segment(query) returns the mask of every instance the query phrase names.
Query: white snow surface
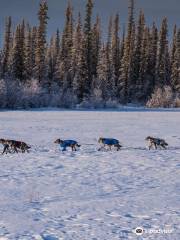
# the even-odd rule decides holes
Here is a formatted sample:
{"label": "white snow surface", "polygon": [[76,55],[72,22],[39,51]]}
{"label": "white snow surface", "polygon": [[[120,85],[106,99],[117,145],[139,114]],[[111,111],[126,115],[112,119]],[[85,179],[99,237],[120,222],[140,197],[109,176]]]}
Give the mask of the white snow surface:
{"label": "white snow surface", "polygon": [[[179,183],[180,173],[180,112],[148,112],[84,111],[5,111],[0,113],[0,138],[23,140],[32,146],[30,154],[8,154],[0,157],[0,239],[25,240],[114,240],[118,239],[179,240],[180,236],[180,204]],[[123,146],[121,151],[98,151],[98,137],[111,137],[119,139]],[[165,138],[169,145],[169,150],[147,150],[144,139],[149,135]],[[76,139],[82,145],[79,151],[73,153],[69,150],[65,152],[61,152],[59,147],[53,143],[57,138],[68,139]],[[137,227],[141,227],[146,231],[140,238],[132,231]],[[170,233],[151,233],[147,231],[160,229],[172,231]]]}

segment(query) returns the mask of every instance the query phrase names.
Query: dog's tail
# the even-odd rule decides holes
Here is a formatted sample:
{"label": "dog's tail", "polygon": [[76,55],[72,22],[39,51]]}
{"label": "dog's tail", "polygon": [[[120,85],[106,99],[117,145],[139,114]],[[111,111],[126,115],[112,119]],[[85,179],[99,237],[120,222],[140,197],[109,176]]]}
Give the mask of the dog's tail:
{"label": "dog's tail", "polygon": [[119,150],[123,147],[121,144],[118,144],[117,146]]}
{"label": "dog's tail", "polygon": [[28,150],[29,149],[31,149],[31,146],[26,144],[24,147],[24,148]]}

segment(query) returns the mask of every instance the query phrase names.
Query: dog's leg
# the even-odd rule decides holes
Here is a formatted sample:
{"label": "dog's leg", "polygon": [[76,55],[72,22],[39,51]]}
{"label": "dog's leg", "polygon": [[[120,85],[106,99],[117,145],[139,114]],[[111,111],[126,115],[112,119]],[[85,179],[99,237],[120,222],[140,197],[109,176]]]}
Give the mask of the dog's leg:
{"label": "dog's leg", "polygon": [[5,145],[3,149],[2,156],[4,154],[6,150],[5,151],[6,146]]}
{"label": "dog's leg", "polygon": [[28,154],[28,149],[26,148],[25,147],[24,152],[27,152]]}
{"label": "dog's leg", "polygon": [[11,153],[9,145],[8,145],[6,149],[6,154],[9,153]]}
{"label": "dog's leg", "polygon": [[71,146],[72,151],[76,151],[76,149],[74,145]]}
{"label": "dog's leg", "polygon": [[6,153],[11,153],[9,146],[10,145],[6,145],[5,153],[8,154]]}
{"label": "dog's leg", "polygon": [[153,143],[154,148],[157,150],[157,144],[155,143]]}
{"label": "dog's leg", "polygon": [[118,147],[117,151],[121,150],[121,147],[123,147],[119,144],[118,143]]}
{"label": "dog's leg", "polygon": [[166,150],[167,149],[165,145],[163,144],[161,144],[161,147]]}
{"label": "dog's leg", "polygon": [[104,144],[97,150],[100,151],[103,149],[105,149],[105,144]]}
{"label": "dog's leg", "polygon": [[100,151],[101,151],[103,147],[102,146],[97,150]]}
{"label": "dog's leg", "polygon": [[66,151],[66,147],[64,146],[62,150],[62,152]]}
{"label": "dog's leg", "polygon": [[72,147],[71,145],[72,151],[76,151],[75,145],[72,145]]}
{"label": "dog's leg", "polygon": [[15,145],[14,148],[15,153],[18,153],[18,151]]}
{"label": "dog's leg", "polygon": [[5,145],[3,150],[2,155],[5,153],[7,154],[7,149],[8,151],[9,147],[8,145]]}
{"label": "dog's leg", "polygon": [[115,146],[117,149],[118,152],[120,149],[121,148],[119,144],[117,144]]}
{"label": "dog's leg", "polygon": [[11,153],[15,153],[16,152],[14,148],[15,147],[11,147]]}
{"label": "dog's leg", "polygon": [[149,146],[149,150],[151,150],[152,146],[152,142],[151,144],[150,142],[148,148]]}

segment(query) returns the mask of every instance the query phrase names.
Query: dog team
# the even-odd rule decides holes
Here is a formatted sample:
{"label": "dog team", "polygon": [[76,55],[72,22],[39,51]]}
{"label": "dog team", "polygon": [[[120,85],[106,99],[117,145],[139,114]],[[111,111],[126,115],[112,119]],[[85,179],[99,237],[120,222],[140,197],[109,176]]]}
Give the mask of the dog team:
{"label": "dog team", "polygon": [[[30,146],[24,142],[21,141],[11,140],[0,139],[0,144],[4,145],[3,146],[3,150],[2,154],[12,153],[16,153],[20,152],[22,153],[29,152]],[[122,144],[121,146],[119,140],[111,138],[99,138],[98,143],[102,146],[97,150],[100,151],[104,149],[110,150],[111,151],[113,147],[114,148],[118,151],[122,148]],[[67,148],[71,148],[72,151],[76,151],[78,150],[76,149],[81,147],[81,145],[79,145],[77,141],[73,140],[66,140],[58,139],[53,143],[60,145],[60,148],[61,146],[63,152],[67,150]],[[165,140],[148,136],[145,140],[148,141],[148,146],[149,150],[154,148],[155,149],[159,148],[166,149],[168,145]]]}

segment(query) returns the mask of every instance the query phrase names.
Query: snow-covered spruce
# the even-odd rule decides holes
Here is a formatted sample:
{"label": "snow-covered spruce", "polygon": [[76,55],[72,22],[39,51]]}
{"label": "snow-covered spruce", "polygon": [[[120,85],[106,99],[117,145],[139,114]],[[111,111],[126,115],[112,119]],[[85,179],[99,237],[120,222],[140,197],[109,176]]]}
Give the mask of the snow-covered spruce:
{"label": "snow-covered spruce", "polygon": [[[77,21],[75,19],[73,9],[69,1],[65,14],[65,25],[61,32],[58,28],[56,32],[47,42],[48,10],[48,6],[46,1],[40,1],[38,16],[38,26],[32,26],[24,19],[13,29],[11,16],[6,19],[4,38],[4,42],[0,51],[0,108],[31,108],[44,106],[53,107],[51,106],[71,108],[78,105],[89,107],[107,107],[109,104],[115,106],[118,104],[137,103],[142,105],[146,104],[151,107],[167,107],[171,106],[180,107],[180,31],[179,26],[174,26],[173,34],[169,34],[172,39],[168,38],[168,22],[167,17],[163,18],[159,29],[155,22],[151,25],[146,24],[145,16],[142,10],[139,12],[138,19],[135,19],[135,11],[134,0],[129,0],[129,10],[126,30],[122,31],[122,23],[120,19],[121,13],[111,17],[109,20],[108,35],[106,40],[102,31],[105,27],[101,25],[101,20],[99,16],[95,19],[93,17],[93,10],[95,3],[93,0],[87,0],[85,13],[82,12],[83,20],[79,12]],[[166,95],[166,91],[161,92],[161,89],[167,87],[171,89],[173,97],[167,103],[166,98],[156,102],[154,98],[159,95],[163,96]],[[34,89],[34,81],[38,87]]]}

